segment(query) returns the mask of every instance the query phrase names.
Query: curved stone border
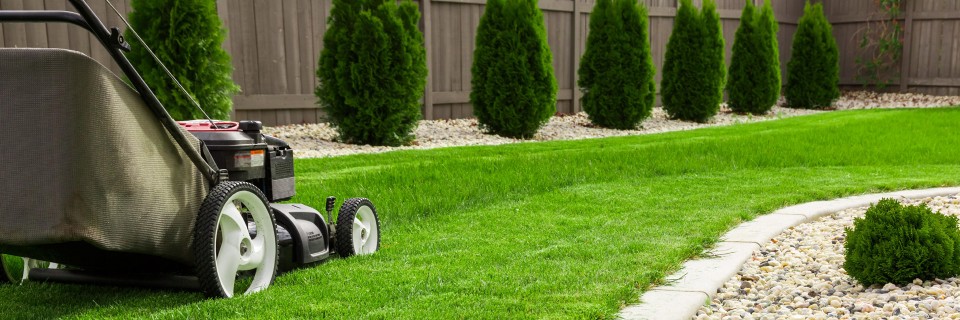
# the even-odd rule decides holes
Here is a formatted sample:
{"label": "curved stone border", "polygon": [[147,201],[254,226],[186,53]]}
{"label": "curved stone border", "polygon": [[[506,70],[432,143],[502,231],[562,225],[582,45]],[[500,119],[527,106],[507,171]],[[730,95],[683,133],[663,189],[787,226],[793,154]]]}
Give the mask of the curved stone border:
{"label": "curved stone border", "polygon": [[725,234],[711,251],[713,258],[687,261],[678,272],[666,277],[667,285],[650,289],[640,297],[641,303],[626,307],[617,316],[622,319],[691,319],[700,307],[711,300],[724,283],[739,272],[743,264],[752,256],[753,252],[787,229],[832,213],[848,209],[869,206],[884,198],[922,198],[960,194],[960,187],[903,191],[855,196],[826,201],[816,201],[783,208],[741,224]]}

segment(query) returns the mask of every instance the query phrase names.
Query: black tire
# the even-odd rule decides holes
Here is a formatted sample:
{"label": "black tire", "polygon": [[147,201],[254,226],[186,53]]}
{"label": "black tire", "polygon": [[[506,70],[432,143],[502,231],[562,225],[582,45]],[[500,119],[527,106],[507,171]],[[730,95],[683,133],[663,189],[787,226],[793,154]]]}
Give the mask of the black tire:
{"label": "black tire", "polygon": [[[377,251],[380,245],[380,226],[379,219],[374,206],[371,201],[365,198],[352,198],[345,201],[341,206],[338,213],[336,228],[336,250],[339,255],[344,258],[359,254],[371,254]],[[360,252],[355,248],[354,241],[354,221],[357,217],[358,213],[365,207],[369,209],[372,214],[372,226],[374,226],[374,232],[369,236],[375,236],[375,242],[370,246],[366,246],[367,250]]]}
{"label": "black tire", "polygon": [[270,273],[263,276],[270,276],[267,285],[272,284],[276,276],[279,250],[276,234],[276,220],[267,200],[259,188],[247,182],[227,181],[219,184],[211,190],[201,206],[196,222],[193,239],[193,250],[200,287],[206,296],[212,298],[228,298],[234,296],[233,292],[228,292],[221,283],[217,267],[218,235],[221,213],[228,201],[235,195],[242,192],[248,192],[256,195],[265,207],[269,220],[269,226],[258,227],[256,237],[263,235],[267,232],[272,233],[273,244],[268,243],[269,237],[265,239],[264,247],[272,245],[275,253],[271,261],[263,261],[261,266],[257,268],[255,274],[260,271],[259,269],[272,263],[272,271],[263,271]]}

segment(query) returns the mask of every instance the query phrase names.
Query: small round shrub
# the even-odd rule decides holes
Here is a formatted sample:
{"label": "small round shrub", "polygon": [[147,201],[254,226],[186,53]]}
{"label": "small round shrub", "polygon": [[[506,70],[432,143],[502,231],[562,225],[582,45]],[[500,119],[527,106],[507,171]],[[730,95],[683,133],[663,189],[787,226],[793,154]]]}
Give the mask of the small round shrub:
{"label": "small round shrub", "polygon": [[[232,79],[231,57],[222,47],[226,32],[218,15],[215,1],[203,0],[132,0],[132,10],[129,14],[129,22],[184,87],[213,119],[229,119],[232,103],[232,97],[239,89]],[[170,115],[177,120],[203,119],[204,115],[180,90],[138,41],[130,41],[131,50],[126,56],[137,69]],[[129,30],[126,35],[126,39],[135,39]]]}
{"label": "small round shrub", "polygon": [[681,0],[675,21],[675,25],[667,44],[661,84],[662,103],[665,110],[671,118],[689,121],[705,122],[716,115],[723,100],[723,90],[726,79],[726,69],[724,61],[724,41],[721,23],[714,0],[704,0],[701,11],[697,11],[691,0]]}
{"label": "small round shrub", "polygon": [[824,14],[822,4],[818,3],[811,5],[808,1],[794,37],[791,59],[788,63],[788,79],[785,92],[788,107],[809,109],[829,107],[840,96],[839,85],[839,53],[837,44],[832,32],[832,27]]}
{"label": "small round shrub", "polygon": [[598,0],[590,18],[590,32],[587,39],[586,49],[578,71],[579,75],[578,85],[583,93],[582,104],[592,123],[605,128],[622,129],[635,129],[640,122],[651,115],[655,100],[656,90],[654,79],[655,68],[652,59],[648,33],[648,18],[646,6],[633,0]]}
{"label": "small round shrub", "polygon": [[412,133],[421,117],[421,105],[420,100],[424,93],[427,71],[423,36],[418,27],[420,15],[418,6],[409,1],[398,4],[394,1],[378,0],[334,0],[329,25],[324,37],[324,49],[320,57],[317,73],[318,83],[315,93],[332,124],[337,128],[340,140],[346,143],[397,146],[405,144],[413,139]]}
{"label": "small round shrub", "polygon": [[478,26],[472,71],[472,88],[470,99],[474,113],[481,128],[491,133],[512,138],[531,138],[549,119],[556,111],[557,82],[554,76],[551,51],[547,41],[544,17],[535,0],[488,0]]}
{"label": "small round shrub", "polygon": [[927,206],[903,206],[894,199],[884,199],[867,210],[865,217],[855,219],[854,229],[846,228],[845,260],[844,267],[848,274],[864,285],[892,283],[897,284],[906,284],[917,278],[924,280],[952,277],[960,273],[960,232],[957,218],[932,212]]}

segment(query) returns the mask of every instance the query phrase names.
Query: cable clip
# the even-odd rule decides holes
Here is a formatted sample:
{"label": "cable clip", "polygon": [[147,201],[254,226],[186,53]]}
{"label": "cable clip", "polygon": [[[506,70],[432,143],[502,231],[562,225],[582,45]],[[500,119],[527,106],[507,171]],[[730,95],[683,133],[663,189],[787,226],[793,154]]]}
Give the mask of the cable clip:
{"label": "cable clip", "polygon": [[131,50],[130,44],[126,42],[122,34],[118,28],[112,26],[110,38],[111,40],[111,45],[125,52],[130,52]]}

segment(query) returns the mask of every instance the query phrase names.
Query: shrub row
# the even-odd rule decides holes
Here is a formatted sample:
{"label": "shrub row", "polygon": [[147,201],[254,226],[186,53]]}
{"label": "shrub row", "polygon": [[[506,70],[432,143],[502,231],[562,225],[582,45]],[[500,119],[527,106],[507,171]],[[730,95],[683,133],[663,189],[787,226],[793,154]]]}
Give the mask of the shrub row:
{"label": "shrub row", "polygon": [[[401,4],[386,0],[335,0],[317,70],[319,103],[337,129],[343,142],[382,145],[401,145],[409,142],[418,120],[427,72],[423,36],[418,27],[420,16],[416,5],[408,1]],[[705,0],[699,12],[690,0],[680,1],[673,31],[667,45],[660,91],[664,108],[672,118],[704,123],[717,113],[726,88],[729,105],[735,112],[765,114],[779,100],[781,85],[776,20],[769,0],[759,9],[747,0],[735,38],[729,71],[724,64],[724,40],[715,0]],[[489,0],[477,31],[470,99],[480,126],[491,133],[518,138],[531,138],[555,111],[557,84],[553,75],[551,50],[547,43],[543,15],[535,0]],[[632,0],[598,0],[591,16],[587,47],[578,70],[583,109],[594,124],[607,128],[633,129],[651,114],[656,95],[646,7]],[[160,57],[213,118],[226,118],[231,108],[231,95],[240,89],[232,82],[230,58],[220,46],[226,35],[212,2],[200,0],[133,1],[130,19],[148,43],[153,44]],[[829,106],[838,96],[838,48],[820,4],[807,3],[796,34],[784,93],[789,107],[818,108]],[[136,42],[129,56],[175,119],[190,119],[204,117]]]}
{"label": "shrub row", "polygon": [[[717,114],[726,88],[731,108],[736,112],[764,114],[778,102],[782,85],[777,38],[778,25],[769,0],[759,9],[747,0],[735,39],[729,74],[724,62],[724,39],[715,0],[705,0],[701,9],[697,11],[691,0],[681,0],[672,33],[667,45],[660,91],[664,109],[672,118],[703,123]],[[481,128],[491,133],[514,138],[531,138],[555,111],[557,84],[553,76],[551,51],[547,43],[543,16],[535,0],[489,0],[479,24],[473,63],[470,101]],[[607,128],[632,129],[651,114],[656,94],[653,65],[649,41],[646,7],[631,0],[598,0],[591,16],[587,47],[580,66],[578,86],[583,94],[582,105],[594,124]],[[814,108],[827,106],[838,97],[838,52],[821,5],[807,3],[794,43],[793,58],[788,65],[789,77],[785,92],[789,107]],[[377,89],[339,88],[335,84],[351,74],[324,73],[324,69],[343,68],[343,62],[362,54],[353,53],[335,58],[336,66],[321,61],[319,97],[344,137],[350,132],[347,118],[356,117],[366,109],[375,109],[370,115],[392,114],[389,108],[376,108],[377,103],[359,103],[342,113],[334,107],[346,103],[337,101],[351,94],[375,97]],[[402,128],[387,132],[397,137],[407,135],[415,122],[413,117],[402,117],[404,125],[388,125],[371,129],[369,123],[381,123],[370,117],[361,117],[368,135],[375,135],[377,129]],[[330,29],[334,30],[351,16],[335,9]],[[340,42],[361,43],[373,37],[365,32],[352,37],[340,36]],[[411,105],[409,116],[413,116],[416,93],[410,92],[404,102],[391,105]],[[352,2],[351,14],[373,1],[380,5],[383,0]],[[373,141],[384,143],[383,139],[346,139],[348,142]],[[339,48],[335,43],[328,43],[324,55]],[[408,78],[410,82],[421,73],[407,72]],[[344,83],[369,83],[353,79]],[[405,139],[394,139],[390,143],[404,143]],[[347,7],[345,1],[337,0],[339,6]],[[328,31],[325,43],[333,38]],[[422,90],[421,85],[407,87]]]}

